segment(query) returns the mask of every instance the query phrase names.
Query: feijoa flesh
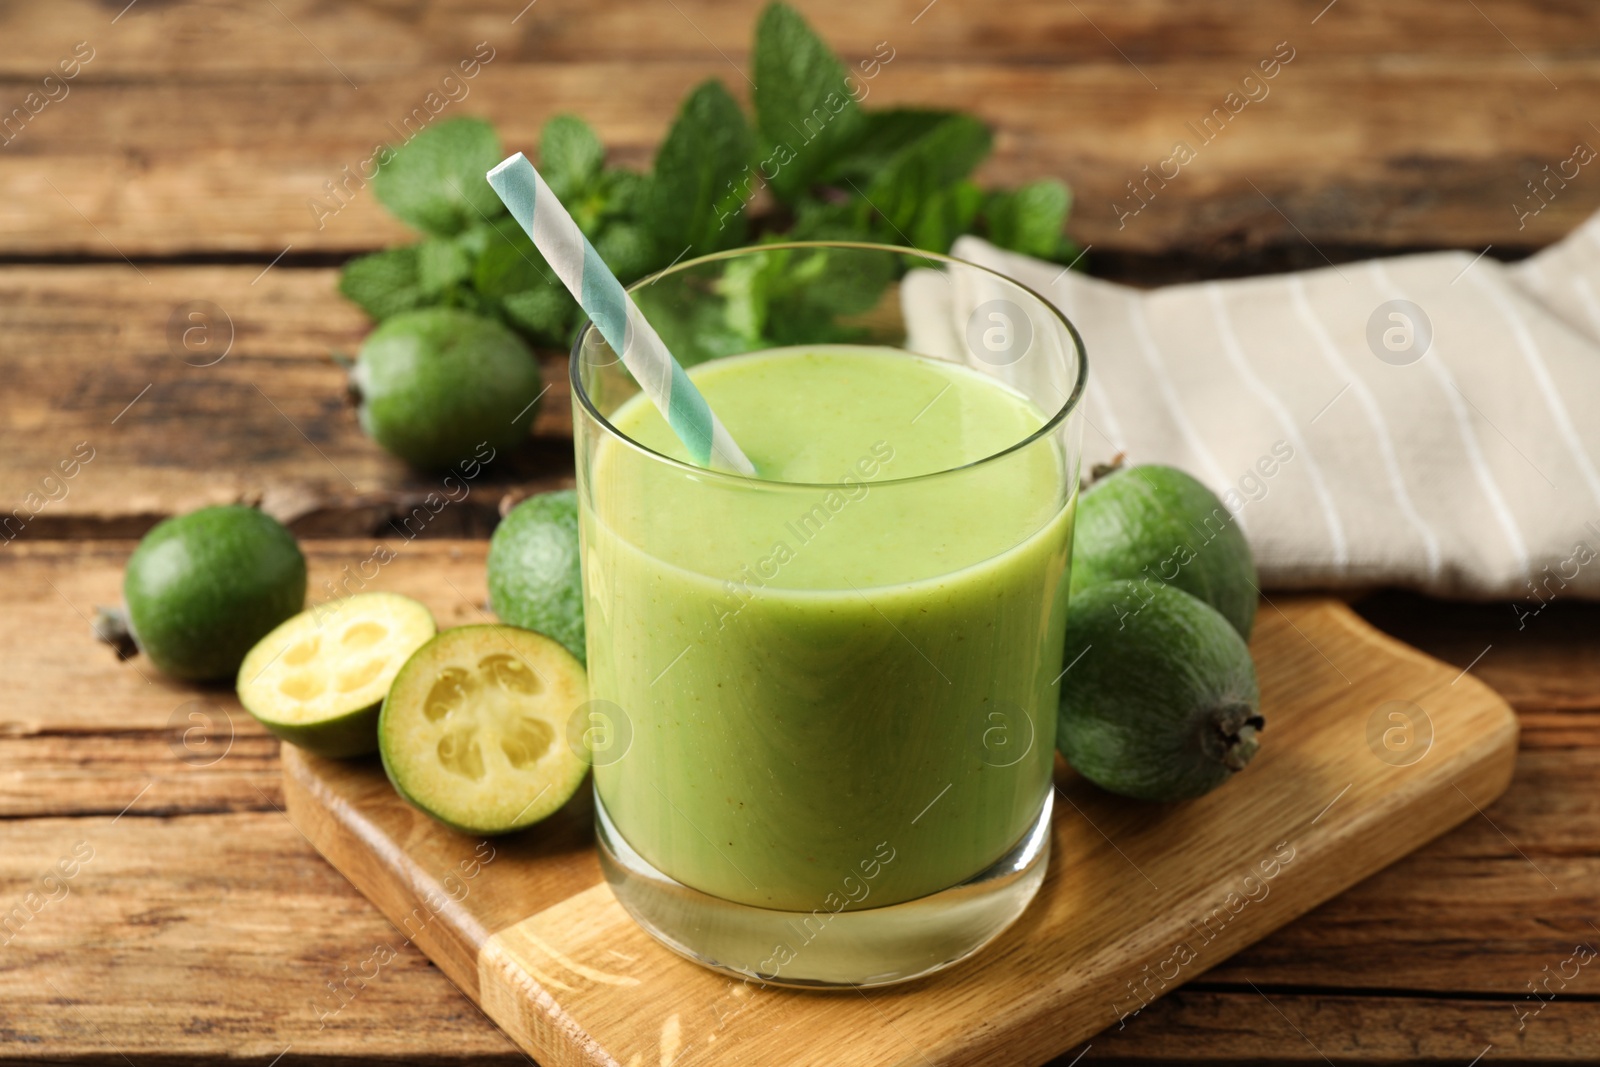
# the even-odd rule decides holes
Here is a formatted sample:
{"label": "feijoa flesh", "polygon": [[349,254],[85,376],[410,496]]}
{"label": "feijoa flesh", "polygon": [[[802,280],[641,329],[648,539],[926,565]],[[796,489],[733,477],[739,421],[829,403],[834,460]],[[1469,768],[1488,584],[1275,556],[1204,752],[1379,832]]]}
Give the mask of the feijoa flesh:
{"label": "feijoa flesh", "polygon": [[587,679],[583,666],[558,642],[532,631],[504,625],[472,625],[446,630],[420,648],[402,668],[385,700],[379,722],[379,743],[384,767],[397,791],[412,804],[452,827],[474,834],[501,834],[534,824],[563,806],[579,787],[589,766],[584,754],[568,742],[567,722],[587,699]]}
{"label": "feijoa flesh", "polygon": [[382,702],[394,678],[412,654],[437,633],[429,610],[413,599],[392,593],[364,593],[323,604],[291,618],[266,635],[247,655],[238,672],[237,689],[242,705],[276,737],[319,755],[338,758],[368,754],[377,749],[377,722]]}

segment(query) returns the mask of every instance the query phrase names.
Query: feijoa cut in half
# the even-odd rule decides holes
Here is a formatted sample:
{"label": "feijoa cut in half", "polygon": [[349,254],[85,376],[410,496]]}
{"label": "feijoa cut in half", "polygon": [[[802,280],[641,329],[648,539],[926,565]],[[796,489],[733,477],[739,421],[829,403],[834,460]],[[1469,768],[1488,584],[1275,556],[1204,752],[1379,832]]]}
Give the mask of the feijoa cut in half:
{"label": "feijoa cut in half", "polygon": [[1158,581],[1110,581],[1073,594],[1068,614],[1065,656],[1071,666],[1062,681],[1058,745],[1072,768],[1109,792],[1144,800],[1175,801],[1203,795],[1243,769],[1258,749],[1257,735],[1263,727],[1256,675],[1247,646],[1229,621],[1211,606],[1175,587]]}
{"label": "feijoa cut in half", "polygon": [[470,625],[444,631],[417,651],[397,676],[382,709],[379,726],[380,752],[389,778],[403,798],[441,821],[467,833],[489,835],[511,832],[536,823],[560,808],[579,788],[589,764],[567,741],[567,720],[588,697],[585,669],[559,642],[535,632],[505,625]]}
{"label": "feijoa cut in half", "polygon": [[394,679],[411,655],[437,633],[435,623],[427,609],[415,600],[392,593],[365,593],[320,605],[291,618],[266,635],[245,657],[238,674],[237,689],[242,705],[273,734],[314,754],[338,758],[368,754],[378,748],[377,725],[382,702]]}

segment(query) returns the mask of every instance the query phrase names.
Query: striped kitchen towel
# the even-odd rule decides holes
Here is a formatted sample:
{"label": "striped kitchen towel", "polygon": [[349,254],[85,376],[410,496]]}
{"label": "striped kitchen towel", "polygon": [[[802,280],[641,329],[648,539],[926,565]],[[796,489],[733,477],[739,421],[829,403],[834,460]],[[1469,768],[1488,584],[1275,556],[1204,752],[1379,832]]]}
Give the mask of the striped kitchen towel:
{"label": "striped kitchen towel", "polygon": [[[1085,405],[1084,470],[1124,452],[1129,463],[1166,463],[1188,470],[1218,492],[1245,530],[1267,588],[1402,586],[1445,596],[1510,599],[1533,610],[1553,597],[1600,595],[1600,215],[1558,244],[1515,266],[1464,251],[1412,255],[1283,275],[1140,290],[1098,280],[963,237],[952,254],[995,270],[1041,292],[1074,322],[1084,338],[1092,370]],[[994,296],[979,285],[921,285],[913,275],[902,289],[914,350],[942,356],[977,305]]]}

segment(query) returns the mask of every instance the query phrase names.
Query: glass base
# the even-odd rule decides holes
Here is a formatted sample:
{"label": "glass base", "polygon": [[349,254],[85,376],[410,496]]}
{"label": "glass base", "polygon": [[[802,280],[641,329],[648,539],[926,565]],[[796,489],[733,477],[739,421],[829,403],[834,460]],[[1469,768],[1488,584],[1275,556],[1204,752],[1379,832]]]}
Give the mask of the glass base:
{"label": "glass base", "polygon": [[1008,852],[988,868],[960,884],[922,898],[883,907],[833,913],[793,912],[765,909],[724,900],[685,886],[650,865],[621,836],[596,792],[597,836],[601,866],[617,899],[644,929],[677,953],[711,969],[765,984],[800,988],[871,987],[907,981],[941,970],[979,950],[1020,916],[1043,883],[1049,856],[1053,791],[1047,795],[1037,820]]}

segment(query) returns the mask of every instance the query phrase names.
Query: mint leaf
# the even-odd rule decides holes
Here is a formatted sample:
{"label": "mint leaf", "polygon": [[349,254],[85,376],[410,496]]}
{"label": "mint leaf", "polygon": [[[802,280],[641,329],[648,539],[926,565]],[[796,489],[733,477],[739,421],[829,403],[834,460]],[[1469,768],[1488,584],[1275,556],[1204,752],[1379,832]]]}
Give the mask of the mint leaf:
{"label": "mint leaf", "polygon": [[732,331],[767,346],[863,340],[863,329],[837,323],[836,318],[870,311],[899,272],[894,254],[855,250],[776,248],[770,251],[729,260],[716,289],[725,298],[726,320]]}
{"label": "mint leaf", "polygon": [[855,331],[844,331],[828,327],[833,317],[860,314],[874,307],[899,270],[893,253],[843,249],[798,249],[785,252],[776,278],[770,285],[768,334],[779,344],[826,339],[843,341],[852,339]]}
{"label": "mint leaf", "polygon": [[795,221],[786,238],[794,240],[878,242],[883,237],[872,226],[872,208],[861,196],[852,196],[842,200],[826,201],[810,197],[803,198],[795,204]]}
{"label": "mint leaf", "polygon": [[581,194],[599,179],[604,158],[604,148],[592,129],[583,119],[570,113],[551,117],[542,130],[539,147],[540,171],[553,193],[563,201]]}
{"label": "mint leaf", "polygon": [[496,239],[494,226],[490,223],[480,220],[457,235],[453,240],[466,254],[474,264],[491,240]]}
{"label": "mint leaf", "polygon": [[457,118],[430,125],[395,150],[393,157],[380,168],[373,181],[377,197],[396,217],[414,228],[436,236],[453,236],[472,224],[503,214],[505,209],[486,180],[486,173],[501,160],[502,148],[498,137],[490,123],[476,118]]}
{"label": "mint leaf", "polygon": [[738,104],[719,81],[707,80],[688,96],[657,154],[648,195],[646,219],[656,242],[668,256],[709,252],[743,243],[745,231],[742,209],[750,179],[749,170],[754,151],[754,137]]}
{"label": "mint leaf", "polygon": [[485,305],[499,312],[506,321],[536,343],[561,346],[567,343],[576,308],[575,302],[556,278],[552,269],[514,219],[504,216],[484,228],[483,249],[474,266],[471,277],[471,289]]}
{"label": "mint leaf", "polygon": [[651,209],[650,202],[651,178],[618,167],[603,172],[579,193],[564,197],[563,202],[582,232],[593,242],[607,225],[619,220],[637,223],[646,221]]}
{"label": "mint leaf", "polygon": [[934,203],[935,197],[964,180],[989,152],[992,139],[987,128],[975,117],[949,113],[929,123],[881,165],[864,194],[897,237],[916,241],[911,235],[925,211],[943,212],[949,205]]}
{"label": "mint leaf", "polygon": [[967,117],[958,112],[931,109],[896,108],[863,112],[861,129],[857,140],[832,163],[822,176],[831,183],[848,186],[851,181],[864,188],[898,156],[948,122]]}
{"label": "mint leaf", "polygon": [[775,171],[768,180],[775,196],[786,203],[797,199],[857,140],[863,125],[862,112],[851,91],[846,69],[829,47],[810,28],[799,13],[784,3],[773,3],[765,9],[757,26],[754,54],[755,106],[763,173]]}
{"label": "mint leaf", "polygon": [[499,314],[499,302],[480,293],[468,285],[457,284],[449,287],[436,297],[428,301],[430,306],[435,305],[459,308],[492,318]]}
{"label": "mint leaf", "polygon": [[536,342],[553,345],[562,345],[566,343],[575,318],[576,304],[565,291],[542,285],[536,288],[504,296],[500,302],[501,311],[508,322]]}
{"label": "mint leaf", "polygon": [[593,243],[596,250],[615,275],[626,285],[649,273],[655,266],[657,257],[656,244],[642,227],[628,222],[617,222],[606,227]]}
{"label": "mint leaf", "polygon": [[419,286],[424,293],[431,295],[441,293],[449,288],[467,280],[471,276],[474,267],[473,260],[458,239],[432,238],[415,247],[417,251],[417,269]]}
{"label": "mint leaf", "polygon": [[623,217],[639,222],[650,209],[650,197],[651,181],[649,177],[624,168],[612,168],[603,172],[598,186],[605,205],[605,216],[610,217]]}
{"label": "mint leaf", "polygon": [[348,262],[340,273],[339,290],[343,296],[362,307],[373,319],[381,321],[393,315],[422,305],[426,301],[420,280],[418,246],[405,246],[362,256]]}
{"label": "mint leaf", "polygon": [[1071,194],[1062,181],[1047,179],[1028,184],[1013,191],[999,191],[991,194],[983,211],[988,240],[1001,247],[1043,259],[1055,259],[1065,244],[1062,232],[1071,202]]}
{"label": "mint leaf", "polygon": [[765,333],[770,300],[770,290],[780,271],[787,254],[775,252],[742,256],[721,263],[722,274],[713,286],[723,300],[725,321],[731,333],[751,339],[752,347],[760,347]]}
{"label": "mint leaf", "polygon": [[927,197],[920,206],[909,233],[915,248],[947,253],[957,237],[970,231],[984,201],[983,193],[975,183],[964,181],[946,189],[940,190]]}
{"label": "mint leaf", "polygon": [[715,358],[747,352],[764,346],[759,336],[747,332],[731,319],[727,305],[717,301],[707,300],[700,294],[684,294],[679,287],[684,281],[682,276],[668,278],[638,291],[635,296],[638,305],[666,346],[680,364],[687,367]]}
{"label": "mint leaf", "polygon": [[497,220],[489,229],[490,234],[473,270],[472,283],[475,289],[486,296],[497,298],[539,287],[559,287],[559,282],[545,260],[515,220],[507,216]]}

